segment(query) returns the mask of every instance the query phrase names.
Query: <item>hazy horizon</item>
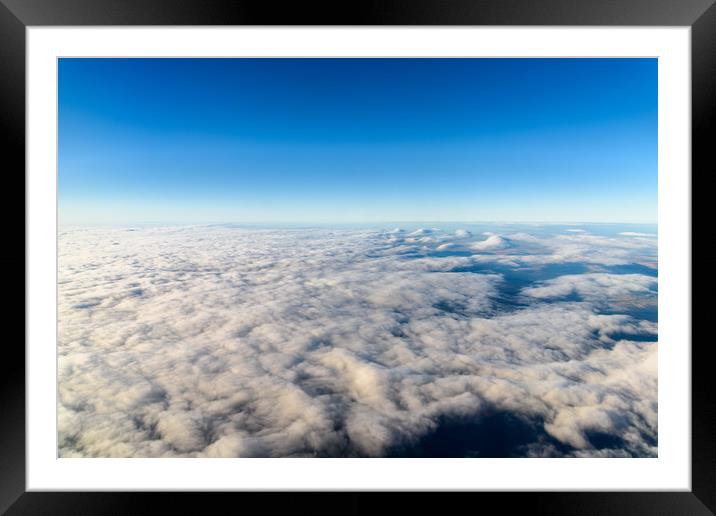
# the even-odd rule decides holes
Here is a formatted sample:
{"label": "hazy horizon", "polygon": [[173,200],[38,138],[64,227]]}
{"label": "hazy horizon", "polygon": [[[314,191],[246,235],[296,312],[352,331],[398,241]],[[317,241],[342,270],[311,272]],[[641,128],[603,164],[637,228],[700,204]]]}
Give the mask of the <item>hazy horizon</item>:
{"label": "hazy horizon", "polygon": [[491,224],[514,225],[550,225],[554,226],[611,225],[644,226],[658,226],[657,222],[650,222],[566,221],[524,220],[390,220],[334,222],[328,221],[287,221],[283,220],[271,221],[206,220],[195,221],[185,220],[174,221],[170,220],[136,220],[120,221],[111,222],[94,222],[72,223],[66,222],[58,223],[58,226],[92,226],[96,225],[109,226],[136,225],[221,225],[252,226],[267,226],[272,225],[279,227],[297,225],[334,226],[338,227],[345,226],[387,226],[398,225],[415,226],[437,224],[448,225],[461,224],[474,225]]}

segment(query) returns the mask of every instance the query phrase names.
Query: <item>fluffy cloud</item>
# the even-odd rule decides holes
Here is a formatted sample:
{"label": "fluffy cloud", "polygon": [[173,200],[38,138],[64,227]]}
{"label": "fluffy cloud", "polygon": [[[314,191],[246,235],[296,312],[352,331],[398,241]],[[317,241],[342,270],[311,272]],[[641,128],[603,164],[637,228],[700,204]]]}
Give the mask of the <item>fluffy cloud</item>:
{"label": "fluffy cloud", "polygon": [[[489,263],[521,270],[574,261],[596,268],[626,263],[651,264],[656,243],[632,238],[513,232],[476,241],[468,230],[376,231],[340,230],[261,230],[219,226],[139,229],[75,229],[60,233],[59,280],[59,443],[61,456],[147,457],[384,456],[414,446],[451,421],[478,421],[486,414],[513,413],[533,427],[536,438],[514,452],[527,456],[656,456],[657,416],[656,323],[630,317],[628,307],[656,297],[653,276],[595,271],[536,280],[522,288],[515,303],[506,303],[514,288],[502,272],[466,270]],[[623,312],[599,310],[605,303]],[[491,239],[510,245],[484,246]]]}
{"label": "fluffy cloud", "polygon": [[470,246],[472,250],[480,251],[495,250],[502,249],[510,247],[510,243],[508,239],[499,235],[494,234],[490,234],[485,240],[474,243]]}
{"label": "fluffy cloud", "polygon": [[621,232],[618,234],[622,236],[643,237],[656,237],[656,235],[654,234],[638,232]]}
{"label": "fluffy cloud", "polygon": [[538,286],[523,289],[523,293],[529,296],[539,298],[555,298],[568,296],[574,293],[591,300],[621,298],[627,296],[638,296],[643,298],[653,292],[657,282],[654,277],[638,274],[621,274],[589,273],[591,274],[565,275],[549,280]]}
{"label": "fluffy cloud", "polygon": [[[492,251],[501,250],[495,256],[475,257],[478,261],[499,263],[512,266],[540,266],[552,264],[575,263],[598,266],[613,266],[637,264],[654,269],[657,269],[656,250],[656,238],[637,238],[621,235],[608,236],[592,234],[586,231],[566,234],[536,234],[521,232],[513,232],[506,235],[497,235],[500,239],[508,241],[510,249],[505,249],[506,246],[498,246]],[[478,246],[483,243],[472,244]]]}

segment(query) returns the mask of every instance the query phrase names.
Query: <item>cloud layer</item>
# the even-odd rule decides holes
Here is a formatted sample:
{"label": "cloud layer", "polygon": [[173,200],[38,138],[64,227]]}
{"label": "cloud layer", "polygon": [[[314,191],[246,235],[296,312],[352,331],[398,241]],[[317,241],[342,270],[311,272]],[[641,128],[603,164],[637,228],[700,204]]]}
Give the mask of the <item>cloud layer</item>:
{"label": "cloud layer", "polygon": [[72,229],[60,233],[59,280],[59,444],[61,457],[241,457],[386,456],[409,448],[454,421],[478,421],[487,414],[510,413],[535,430],[535,439],[514,449],[521,456],[654,456],[657,452],[657,351],[655,318],[643,317],[645,307],[656,308],[656,239],[625,235],[601,236],[585,232],[507,230],[486,235],[471,228],[394,230],[262,229],[199,226],[144,229]]}

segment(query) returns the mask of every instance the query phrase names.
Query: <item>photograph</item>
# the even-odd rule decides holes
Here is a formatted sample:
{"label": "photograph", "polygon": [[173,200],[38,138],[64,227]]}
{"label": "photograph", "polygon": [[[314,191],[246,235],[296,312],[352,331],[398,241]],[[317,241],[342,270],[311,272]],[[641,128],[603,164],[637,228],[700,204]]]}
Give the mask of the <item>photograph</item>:
{"label": "photograph", "polygon": [[44,353],[57,353],[57,458],[658,458],[658,59],[654,57],[99,57],[58,57],[57,66],[57,340]]}

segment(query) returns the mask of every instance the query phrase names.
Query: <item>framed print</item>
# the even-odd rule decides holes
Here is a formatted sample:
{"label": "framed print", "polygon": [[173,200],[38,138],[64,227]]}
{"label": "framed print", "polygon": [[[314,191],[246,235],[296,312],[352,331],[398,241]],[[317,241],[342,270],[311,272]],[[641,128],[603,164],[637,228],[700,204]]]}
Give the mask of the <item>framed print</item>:
{"label": "framed print", "polygon": [[[715,506],[709,347],[692,338],[692,172],[712,164],[706,133],[713,121],[714,9],[709,2],[607,5],[513,2],[383,4],[349,15],[318,7],[271,12],[252,4],[137,4],[4,1],[6,139],[25,179],[25,349],[13,348],[5,362],[3,504],[10,514],[130,510],[140,495],[113,491],[153,491],[141,496],[181,510],[186,502],[166,491],[222,491],[245,497],[249,491],[349,491],[356,506],[367,504],[372,491],[530,491],[519,496],[491,494],[509,507],[537,503],[550,513],[612,513],[628,505],[631,512],[709,514]],[[7,265],[17,270],[21,264],[9,253]]]}

